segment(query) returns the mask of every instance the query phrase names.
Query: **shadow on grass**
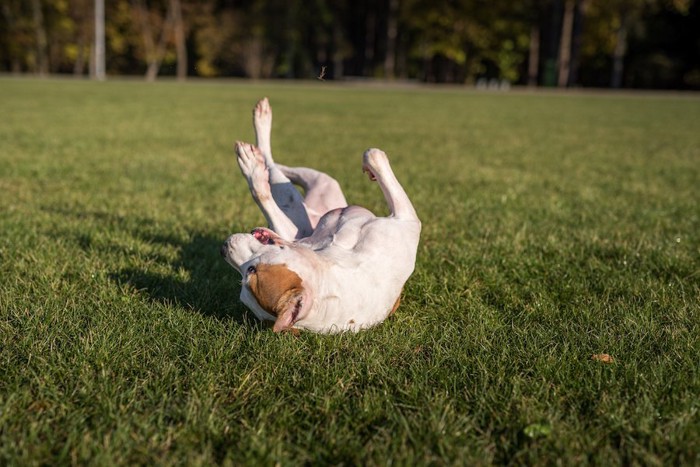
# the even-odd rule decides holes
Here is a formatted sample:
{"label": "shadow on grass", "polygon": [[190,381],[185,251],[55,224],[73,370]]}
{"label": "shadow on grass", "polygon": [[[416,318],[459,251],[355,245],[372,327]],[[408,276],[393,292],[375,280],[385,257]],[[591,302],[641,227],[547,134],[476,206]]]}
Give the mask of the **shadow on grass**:
{"label": "shadow on grass", "polygon": [[141,239],[152,244],[160,243],[168,248],[178,249],[178,258],[161,265],[164,272],[134,267],[124,268],[112,274],[110,278],[123,285],[129,285],[143,294],[147,294],[151,300],[168,305],[174,305],[194,311],[204,315],[233,320],[242,325],[253,325],[246,317],[246,308],[239,302],[240,284],[238,275],[221,257],[219,252],[223,239],[197,233],[187,241],[181,241],[170,237],[152,236],[144,235]]}
{"label": "shadow on grass", "polygon": [[[133,265],[106,272],[109,278],[123,288],[132,289],[154,302],[181,307],[204,315],[222,319],[230,319],[241,325],[259,328],[258,321],[252,318],[239,300],[240,288],[240,277],[221,257],[219,251],[224,239],[200,232],[194,232],[185,238],[162,231],[166,226],[147,219],[102,212],[77,212],[66,209],[47,208],[46,211],[70,217],[77,221],[78,232],[75,228],[64,231],[65,236],[71,238],[89,257],[98,254],[109,263]],[[176,258],[162,252],[177,251]],[[108,233],[106,242],[104,232]]]}

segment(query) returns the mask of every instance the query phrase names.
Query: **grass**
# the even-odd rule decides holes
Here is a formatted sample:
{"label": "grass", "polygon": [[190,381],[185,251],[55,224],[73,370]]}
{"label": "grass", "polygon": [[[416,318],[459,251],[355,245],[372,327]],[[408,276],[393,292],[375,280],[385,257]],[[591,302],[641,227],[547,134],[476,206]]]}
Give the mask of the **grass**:
{"label": "grass", "polygon": [[[340,464],[700,464],[700,132],[700,100],[697,96],[478,93],[457,89],[377,89],[316,84],[221,82],[196,84],[19,80],[0,79],[0,442],[0,464]],[[250,108],[266,94],[274,107],[273,145],[281,163],[319,167],[338,178],[350,202],[386,213],[381,192],[361,175],[361,152],[370,145],[386,149],[424,224],[416,271],[406,286],[400,311],[383,325],[355,335],[277,335],[264,328],[239,304],[236,273],[219,258],[218,247],[231,232],[245,231],[263,223],[239,173],[231,150],[234,139],[252,139]],[[611,365],[590,359],[601,352],[615,358]]]}

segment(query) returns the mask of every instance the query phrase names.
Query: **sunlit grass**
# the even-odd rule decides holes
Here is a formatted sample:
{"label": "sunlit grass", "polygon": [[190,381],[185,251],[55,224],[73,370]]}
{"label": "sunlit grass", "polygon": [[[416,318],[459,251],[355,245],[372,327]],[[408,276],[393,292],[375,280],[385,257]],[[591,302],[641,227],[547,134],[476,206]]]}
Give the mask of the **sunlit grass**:
{"label": "sunlit grass", "polygon": [[[700,132],[700,98],[683,96],[524,94],[475,93],[462,90],[397,89],[231,82],[185,84],[101,83],[2,79],[0,83],[0,437],[0,464],[118,463],[351,463],[593,463],[696,464],[700,461]],[[406,285],[401,309],[382,326],[352,336],[278,335],[260,327],[239,303],[236,273],[219,258],[218,247],[228,234],[261,225],[264,221],[248,194],[231,152],[234,139],[252,140],[251,108],[259,97],[269,96],[274,110],[273,146],[279,162],[320,168],[338,178],[350,202],[387,212],[380,191],[361,174],[361,152],[372,145],[384,149],[415,204],[424,225],[416,272]],[[612,365],[590,359],[599,352],[613,356]]]}

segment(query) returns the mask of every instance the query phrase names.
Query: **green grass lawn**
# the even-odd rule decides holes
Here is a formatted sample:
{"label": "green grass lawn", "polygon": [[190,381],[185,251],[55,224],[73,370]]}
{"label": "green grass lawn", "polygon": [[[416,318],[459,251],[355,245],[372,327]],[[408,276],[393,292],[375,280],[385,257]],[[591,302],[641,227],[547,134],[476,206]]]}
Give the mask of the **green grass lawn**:
{"label": "green grass lawn", "polygon": [[[460,90],[367,88],[335,85],[227,82],[169,83],[3,80],[0,87],[0,465],[111,464],[408,464],[562,463],[698,465],[700,453],[700,98],[694,96],[488,93]],[[238,303],[239,277],[219,256],[219,246],[228,235],[264,224],[234,161],[232,142],[252,139],[251,108],[261,96],[269,96],[274,110],[273,147],[280,163],[316,167],[338,178],[349,201],[386,214],[382,193],[360,173],[362,150],[374,145],[387,151],[424,224],[417,265],[397,314],[378,327],[355,335],[273,334]],[[614,363],[591,360],[592,354],[611,354]]]}

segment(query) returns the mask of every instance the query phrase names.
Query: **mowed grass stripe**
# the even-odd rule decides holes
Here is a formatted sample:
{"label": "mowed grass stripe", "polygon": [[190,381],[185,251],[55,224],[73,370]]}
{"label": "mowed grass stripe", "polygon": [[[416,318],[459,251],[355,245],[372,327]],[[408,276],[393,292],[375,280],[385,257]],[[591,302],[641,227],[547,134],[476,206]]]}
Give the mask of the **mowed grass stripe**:
{"label": "mowed grass stripe", "polygon": [[[0,311],[0,460],[3,464],[110,463],[120,464],[303,463],[398,464],[551,463],[639,463],[698,464],[700,452],[700,225],[697,188],[700,184],[700,99],[687,95],[477,93],[459,89],[381,88],[311,84],[225,82],[165,83],[18,80],[0,79]],[[238,171],[231,146],[236,139],[252,140],[251,108],[259,97],[269,96],[274,110],[273,149],[279,162],[320,168],[340,180],[349,202],[387,213],[380,190],[361,175],[361,153],[369,146],[384,148],[424,222],[417,269],[407,284],[399,312],[379,327],[351,336],[277,335],[259,325],[238,302],[237,274],[219,258],[218,247],[229,233],[248,230],[264,223]],[[592,354],[611,354],[614,363],[591,360]]]}

